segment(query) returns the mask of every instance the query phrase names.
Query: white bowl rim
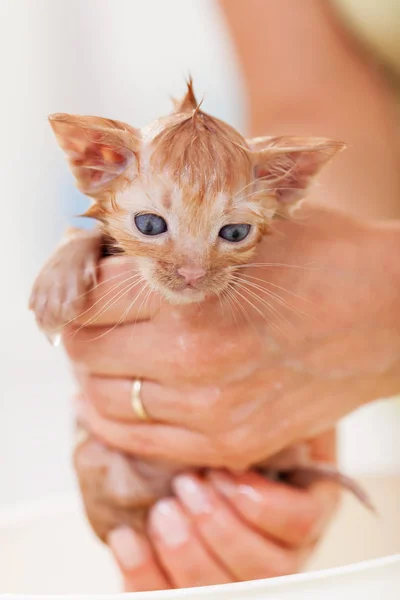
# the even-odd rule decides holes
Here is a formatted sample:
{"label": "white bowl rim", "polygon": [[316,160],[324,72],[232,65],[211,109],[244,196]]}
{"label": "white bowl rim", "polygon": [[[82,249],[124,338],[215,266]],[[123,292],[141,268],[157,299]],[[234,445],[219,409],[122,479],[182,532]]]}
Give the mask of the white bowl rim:
{"label": "white bowl rim", "polygon": [[[299,583],[333,578],[338,575],[345,575],[379,569],[383,567],[400,564],[400,553],[385,556],[370,560],[358,562],[343,566],[280,577],[220,585],[153,592],[139,592],[123,594],[123,598],[147,599],[154,598],[165,600],[206,595],[210,598],[218,597],[223,598],[225,594],[232,592],[236,593],[263,590],[279,587],[288,587]],[[28,522],[33,522],[48,518],[56,518],[61,516],[76,514],[79,503],[78,497],[74,495],[39,499],[28,504],[21,504],[0,509],[0,531],[18,526]],[[28,594],[20,593],[4,594],[0,593],[0,600],[39,600],[65,600],[70,598],[74,600],[87,600],[91,598],[95,600],[117,600],[122,597],[120,593],[112,594]]]}

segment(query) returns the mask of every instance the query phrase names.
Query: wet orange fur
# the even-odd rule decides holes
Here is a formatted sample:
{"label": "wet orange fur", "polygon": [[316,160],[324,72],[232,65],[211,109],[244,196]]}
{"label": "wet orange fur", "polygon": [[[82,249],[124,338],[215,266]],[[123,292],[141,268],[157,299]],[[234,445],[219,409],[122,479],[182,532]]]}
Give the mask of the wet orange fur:
{"label": "wet orange fur", "polygon": [[[206,293],[219,293],[231,283],[235,266],[249,262],[258,243],[269,230],[269,224],[277,210],[288,212],[297,201],[303,198],[314,174],[344,145],[320,138],[258,138],[248,141],[229,125],[203,112],[195,97],[190,80],[185,98],[175,104],[175,111],[140,131],[116,120],[56,114],[49,118],[60,145],[67,155],[79,188],[95,201],[85,214],[101,222],[105,234],[112,237],[120,250],[137,258],[138,267],[151,286],[175,302],[183,301],[183,291],[188,287],[176,270],[183,266],[202,267],[207,275],[185,299],[200,300]],[[139,213],[154,213],[164,218],[168,226],[167,233],[152,237],[141,234],[134,225],[134,216]],[[229,243],[217,236],[224,224],[246,223],[252,226],[249,236],[239,243]]]}

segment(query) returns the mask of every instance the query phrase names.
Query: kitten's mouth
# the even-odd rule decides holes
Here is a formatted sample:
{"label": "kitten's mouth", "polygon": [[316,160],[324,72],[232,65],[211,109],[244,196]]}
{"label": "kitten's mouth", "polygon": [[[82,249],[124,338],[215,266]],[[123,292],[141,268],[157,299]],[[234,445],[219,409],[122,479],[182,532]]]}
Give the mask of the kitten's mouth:
{"label": "kitten's mouth", "polygon": [[218,295],[228,286],[231,279],[231,272],[226,272],[208,273],[206,278],[196,281],[184,281],[176,277],[174,273],[167,273],[163,270],[157,271],[154,270],[148,278],[151,285],[155,290],[173,304],[181,304],[198,303],[203,301],[208,297]]}
{"label": "kitten's mouth", "polygon": [[184,289],[177,291],[166,287],[162,289],[162,293],[169,302],[173,304],[185,304],[202,302],[205,298],[207,294],[205,291],[197,289],[188,285]]}

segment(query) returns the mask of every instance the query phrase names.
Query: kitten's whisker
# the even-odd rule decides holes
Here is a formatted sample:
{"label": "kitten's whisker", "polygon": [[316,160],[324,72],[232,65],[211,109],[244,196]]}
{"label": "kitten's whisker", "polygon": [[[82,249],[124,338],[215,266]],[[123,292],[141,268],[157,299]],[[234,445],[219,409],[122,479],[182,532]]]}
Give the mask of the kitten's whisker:
{"label": "kitten's whisker", "polygon": [[67,326],[67,325],[71,324],[92,310],[95,306],[101,302],[110,294],[115,290],[124,285],[135,277],[139,277],[138,273],[127,278],[121,282],[119,282],[113,286],[99,299],[95,302],[87,309],[83,311],[78,315],[74,317],[64,324],[63,327]]}
{"label": "kitten's whisker", "polygon": [[276,300],[280,304],[285,307],[294,312],[299,316],[301,315],[310,318],[315,318],[315,317],[297,308],[292,305],[283,297],[278,294],[259,285],[252,282],[247,281],[241,278],[238,279],[244,284],[260,291],[270,297]]}
{"label": "kitten's whisker", "polygon": [[[293,324],[287,319],[274,307],[268,303],[268,302],[246,287],[240,284],[236,283],[239,287],[253,298],[257,300],[263,306],[268,310],[275,314],[284,322],[293,328]],[[274,325],[275,325],[280,333],[283,334],[283,331],[272,321],[269,322]]]}
{"label": "kitten's whisker", "polygon": [[94,290],[109,282],[130,272],[131,272],[131,269],[127,269],[127,270],[112,276],[98,283],[93,286],[88,290],[82,294],[79,295],[75,298],[78,299],[84,297],[84,296],[89,294]]}
{"label": "kitten's whisker", "polygon": [[[251,186],[260,182],[268,181],[272,183],[277,182],[285,176],[291,172],[286,170],[286,171],[277,177],[273,179],[269,175],[262,177],[258,177],[253,179],[239,190],[233,195],[233,200],[246,189]],[[275,186],[271,186],[271,188],[266,188],[266,192],[268,190],[272,191],[282,189],[297,189],[293,186],[279,187]]]}
{"label": "kitten's whisker", "polygon": [[[125,311],[121,318],[120,317],[119,324],[120,324],[125,317],[129,312],[133,305],[144,292],[148,290],[149,287],[146,281],[144,279],[142,280],[145,284],[142,289],[141,289],[133,300]],[[136,325],[139,314],[143,304],[143,298],[142,301],[137,311],[133,325]]]}
{"label": "kitten's whisker", "polygon": [[[292,311],[297,317],[303,317],[303,316],[311,318],[316,319],[310,315],[297,309],[280,296],[279,295],[254,285],[254,284],[248,282],[244,282],[244,288],[245,290],[249,284],[251,288],[253,288],[267,295],[272,300],[276,302],[280,305],[285,309]],[[271,304],[267,303],[268,307],[276,312],[284,322],[285,322],[292,328],[296,325],[288,318],[282,314]],[[256,294],[259,299],[260,303],[266,302],[265,299],[261,298]],[[249,289],[246,290],[250,293]]]}
{"label": "kitten's whisker", "polygon": [[265,262],[266,263],[248,263],[240,265],[235,266],[235,269],[245,268],[252,267],[266,267],[264,268],[277,267],[288,268],[308,270],[317,270],[315,271],[323,270],[327,270],[322,267],[314,267],[310,266],[310,267],[302,265],[296,265],[284,263],[279,263],[273,262],[269,263]]}
{"label": "kitten's whisker", "polygon": [[239,190],[233,195],[233,199],[234,199],[241,193],[246,189],[251,186],[261,181],[265,181],[269,179],[269,176],[263,176],[265,177],[260,177],[254,178],[248,183]]}
{"label": "kitten's whisker", "polygon": [[227,303],[233,318],[237,327],[239,327],[235,311],[234,311],[231,303],[231,299],[229,295],[229,288],[225,288],[221,293],[220,295],[219,295],[222,308],[223,308],[222,297]]}
{"label": "kitten's whisker", "polygon": [[225,314],[224,308],[222,300],[224,297],[224,290],[222,290],[222,292],[218,294],[217,295],[219,302],[221,310],[222,315],[224,318]]}
{"label": "kitten's whisker", "polygon": [[238,298],[236,298],[235,294],[241,296],[241,295],[234,286],[233,284],[230,284],[231,299],[235,304],[238,308],[241,314],[244,315],[245,319],[254,330],[257,336],[260,337],[260,333],[254,323],[251,319],[248,312]]}
{"label": "kitten's whisker", "polygon": [[261,292],[266,295],[272,299],[276,300],[279,304],[293,311],[299,315],[301,314],[305,316],[310,316],[305,313],[299,311],[288,302],[282,297],[278,294],[267,289],[257,284],[245,280],[238,277],[237,281],[240,281],[244,286]]}
{"label": "kitten's whisker", "polygon": [[124,297],[127,293],[142,281],[142,278],[139,278],[139,280],[131,281],[121,290],[120,290],[109,300],[106,303],[94,316],[89,319],[74,332],[74,336],[82,329],[92,324],[97,320],[110,308],[118,301]]}
{"label": "kitten's whisker", "polygon": [[[237,285],[235,285],[235,293],[238,295],[254,309],[267,323],[273,327],[282,335],[283,333],[279,327],[272,321],[268,319],[264,313],[253,303],[244,295],[237,289]],[[259,336],[260,332],[258,331],[256,327],[254,328]],[[245,291],[248,292],[248,290]],[[259,299],[258,296],[257,299]]]}
{"label": "kitten's whisker", "polygon": [[[147,304],[151,295],[153,292],[152,288],[150,286],[146,286],[148,287],[148,292],[145,298],[143,309],[145,312]],[[141,305],[138,312],[140,312],[141,308]]]}
{"label": "kitten's whisker", "polygon": [[255,281],[259,281],[282,291],[300,300],[308,303],[312,305],[313,306],[317,306],[317,304],[308,298],[299,295],[294,292],[276,284],[269,281],[246,274],[240,273],[241,274],[237,274],[237,276],[245,277]]}
{"label": "kitten's whisker", "polygon": [[[291,190],[296,188],[285,186],[287,187],[277,187],[265,188],[259,187],[258,189],[254,190],[248,194],[243,196],[241,196],[240,200],[243,201],[250,198],[255,195],[265,196],[266,195],[273,195],[276,191]],[[276,213],[280,212],[277,209]]]}
{"label": "kitten's whisker", "polygon": [[244,316],[246,320],[249,324],[252,324],[249,316],[247,312],[241,304],[239,300],[235,297],[235,289],[233,283],[234,282],[230,282],[228,289],[227,287],[227,292],[229,295],[235,306],[239,311],[239,315],[244,315]]}
{"label": "kitten's whisker", "polygon": [[[137,323],[141,307],[142,307],[142,304],[141,304],[138,311],[137,312],[133,325],[133,327],[132,331],[134,331]],[[147,290],[145,289],[150,288],[151,289],[147,282],[145,282],[145,285],[142,291]],[[143,304],[143,299],[142,302]]]}
{"label": "kitten's whisker", "polygon": [[121,316],[117,323],[116,323],[109,329],[105,332],[94,338],[92,338],[88,341],[94,341],[106,336],[107,335],[113,331],[114,329],[122,324],[126,316],[129,312],[136,301],[140,296],[141,294],[146,288],[142,288],[138,293],[137,295],[131,302],[127,308]]}

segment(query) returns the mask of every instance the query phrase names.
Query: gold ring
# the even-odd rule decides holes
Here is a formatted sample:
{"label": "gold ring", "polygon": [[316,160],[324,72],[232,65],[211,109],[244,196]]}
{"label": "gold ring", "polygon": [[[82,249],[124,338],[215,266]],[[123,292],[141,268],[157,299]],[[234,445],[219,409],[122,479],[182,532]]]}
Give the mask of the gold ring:
{"label": "gold ring", "polygon": [[130,397],[131,405],[133,411],[138,418],[143,421],[149,421],[151,420],[144,407],[140,395],[142,385],[142,381],[139,379],[134,379],[132,384]]}

